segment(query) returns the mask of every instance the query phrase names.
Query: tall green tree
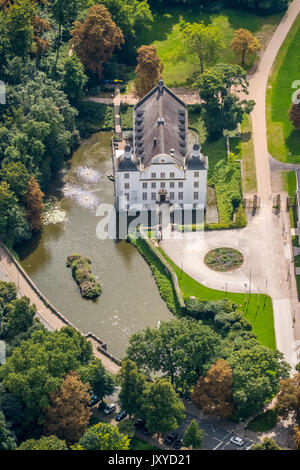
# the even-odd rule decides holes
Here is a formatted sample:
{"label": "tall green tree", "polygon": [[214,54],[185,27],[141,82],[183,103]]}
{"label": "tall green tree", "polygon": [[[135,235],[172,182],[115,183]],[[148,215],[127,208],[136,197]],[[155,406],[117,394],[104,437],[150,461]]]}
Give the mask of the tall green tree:
{"label": "tall green tree", "polygon": [[121,368],[118,374],[118,381],[121,386],[121,390],[119,394],[119,398],[122,408],[127,411],[130,417],[133,415],[141,417],[142,413],[141,408],[141,404],[142,396],[146,386],[146,382],[144,374],[139,372],[137,366],[133,361],[129,360],[125,360],[122,364]]}
{"label": "tall green tree", "polygon": [[27,297],[23,297],[20,299],[14,300],[9,306],[4,325],[0,336],[9,341],[19,334],[25,331],[33,324],[33,320],[36,313],[36,308],[34,305],[30,306],[30,301]]}
{"label": "tall green tree", "polygon": [[0,409],[0,450],[15,450],[16,448],[16,440],[14,434],[10,429],[8,424],[5,419],[5,417],[2,411]]}
{"label": "tall green tree", "polygon": [[165,379],[157,379],[156,381],[148,384],[143,396],[142,410],[146,423],[147,429],[152,433],[162,434],[176,429],[185,418],[184,408],[183,404],[171,383]]}
{"label": "tall green tree", "polygon": [[66,327],[58,331],[50,332],[46,330],[39,330],[34,332],[28,340],[22,342],[18,347],[14,348],[12,354],[7,358],[6,363],[1,366],[0,371],[0,378],[5,386],[24,406],[24,415],[23,413],[24,424],[32,424],[39,421],[43,421],[44,417],[44,411],[49,405],[49,395],[60,387],[66,374],[70,371],[77,370],[83,365],[88,363],[92,357],[92,346],[78,331],[70,327]]}
{"label": "tall green tree", "polygon": [[210,25],[206,25],[203,23],[192,23],[194,24],[187,23],[182,32],[183,39],[187,46],[189,53],[197,53],[200,63],[201,74],[203,73],[206,67],[210,66],[216,63],[221,51],[224,47],[222,34],[220,30],[217,26]]}
{"label": "tall green tree", "polygon": [[17,0],[6,10],[5,15],[6,23],[10,46],[12,53],[18,56],[24,56],[31,51],[33,42],[33,35],[34,31],[33,24],[33,19],[37,12],[35,3],[30,0]]}
{"label": "tall green tree", "polygon": [[64,63],[63,82],[63,87],[64,91],[68,97],[71,102],[76,103],[82,96],[84,87],[87,81],[87,77],[84,72],[84,68],[81,62],[74,52]]}
{"label": "tall green tree", "polygon": [[204,432],[200,429],[196,419],[193,419],[190,423],[186,429],[184,433],[183,442],[184,447],[185,447],[196,449],[200,449],[201,448]]}
{"label": "tall green tree", "polygon": [[19,161],[13,161],[7,163],[3,165],[0,171],[0,178],[6,181],[10,185],[10,189],[14,192],[17,197],[20,198],[27,192],[29,179],[30,179],[30,175],[27,169],[23,163]]}
{"label": "tall green tree", "polygon": [[66,442],[60,439],[56,436],[53,435],[48,437],[44,436],[37,440],[33,439],[29,439],[23,442],[16,450],[22,450],[31,451],[35,450],[40,451],[47,451],[51,450],[53,451],[64,450],[68,450]]}
{"label": "tall green tree", "polygon": [[100,359],[95,358],[88,365],[80,368],[79,371],[80,376],[83,383],[89,383],[90,387],[94,394],[102,400],[106,396],[110,396],[114,392],[115,388],[115,380],[113,375],[106,370],[102,363]]}
{"label": "tall green tree", "polygon": [[53,16],[56,21],[58,26],[57,39],[57,51],[55,63],[55,67],[56,67],[59,55],[61,44],[62,27],[70,28],[72,24],[76,19],[78,15],[80,4],[80,0],[53,0],[51,7],[51,11]]}
{"label": "tall green tree", "polygon": [[194,385],[198,377],[203,373],[207,366],[218,354],[221,342],[221,337],[209,327],[205,325],[200,321],[197,322],[189,319],[177,319],[169,322],[165,322],[161,323],[159,330],[153,330],[149,328],[135,334],[131,338],[127,352],[128,358],[135,362],[139,368],[143,370],[147,373],[154,372],[161,372],[170,378],[172,384],[186,392]]}
{"label": "tall green tree", "polygon": [[237,65],[217,64],[199,76],[194,85],[204,103],[203,105],[204,111],[204,119],[207,130],[208,129],[210,138],[217,138],[221,136],[224,130],[235,130],[238,124],[242,122],[244,114],[251,114],[255,104],[253,100],[240,99],[239,96],[242,93],[247,96],[248,92],[248,83],[246,79],[246,74],[242,67]]}
{"label": "tall green tree", "polygon": [[117,428],[110,424],[101,422],[89,428],[82,437],[77,444],[73,446],[73,450],[128,450],[130,441],[129,441],[128,437],[121,434]]}
{"label": "tall green tree", "polygon": [[1,181],[0,186],[0,239],[11,247],[15,243],[23,239],[30,239],[30,231],[28,222],[26,217],[25,210],[18,205],[18,201],[14,193],[10,189],[10,185],[5,181]]}

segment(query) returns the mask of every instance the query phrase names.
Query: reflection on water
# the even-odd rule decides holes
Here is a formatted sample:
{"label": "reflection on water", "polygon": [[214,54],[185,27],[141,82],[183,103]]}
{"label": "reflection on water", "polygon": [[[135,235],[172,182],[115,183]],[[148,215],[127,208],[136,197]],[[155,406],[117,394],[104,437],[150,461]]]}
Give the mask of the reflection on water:
{"label": "reflection on water", "polygon": [[[146,326],[157,327],[158,321],[169,320],[173,316],[160,297],[149,267],[135,249],[125,241],[99,240],[96,236],[96,228],[99,218],[77,197],[84,194],[106,203],[113,203],[113,183],[106,178],[112,171],[110,153],[110,133],[99,133],[84,141],[69,163],[69,168],[63,178],[61,201],[56,205],[67,214],[67,222],[44,226],[42,234],[18,250],[24,268],[47,298],[76,326],[84,333],[92,331],[107,343],[109,351],[120,357],[124,354],[130,335]],[[102,294],[95,303],[81,298],[78,288],[65,264],[66,257],[73,253],[79,253],[92,259],[92,271],[98,278],[102,287]],[[76,188],[75,192],[65,192],[66,187]]]}

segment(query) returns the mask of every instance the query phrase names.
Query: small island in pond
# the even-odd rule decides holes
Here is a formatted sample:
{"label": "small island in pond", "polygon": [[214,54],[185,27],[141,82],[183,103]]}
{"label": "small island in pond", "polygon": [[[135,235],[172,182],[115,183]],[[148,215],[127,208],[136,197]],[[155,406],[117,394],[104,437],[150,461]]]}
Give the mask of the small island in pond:
{"label": "small island in pond", "polygon": [[78,254],[74,254],[67,257],[66,263],[67,267],[71,267],[73,276],[79,286],[82,297],[90,299],[95,299],[101,295],[101,286],[94,275],[91,272],[91,260],[82,256]]}

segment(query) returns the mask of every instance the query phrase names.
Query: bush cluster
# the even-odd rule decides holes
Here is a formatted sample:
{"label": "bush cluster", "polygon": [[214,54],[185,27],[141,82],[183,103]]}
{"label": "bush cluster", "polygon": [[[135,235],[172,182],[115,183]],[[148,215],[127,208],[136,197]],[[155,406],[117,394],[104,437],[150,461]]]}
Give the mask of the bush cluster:
{"label": "bush cluster", "polygon": [[86,298],[92,299],[101,296],[101,287],[95,276],[91,274],[91,260],[82,256],[77,254],[74,254],[67,257],[66,263],[67,267],[71,267],[73,276],[80,289],[81,295]]}

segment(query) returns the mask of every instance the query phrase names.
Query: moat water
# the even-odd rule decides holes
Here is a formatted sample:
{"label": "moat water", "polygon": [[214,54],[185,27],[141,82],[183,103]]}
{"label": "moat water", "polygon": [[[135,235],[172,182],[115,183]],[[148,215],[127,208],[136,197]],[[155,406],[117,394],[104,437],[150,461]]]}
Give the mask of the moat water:
{"label": "moat water", "polygon": [[[112,173],[111,152],[110,143],[111,133],[100,132],[85,140],[72,157],[62,179],[55,182],[54,192],[60,195],[55,206],[52,219],[60,218],[61,222],[46,224],[40,237],[18,251],[23,267],[50,302],[70,321],[84,333],[91,331],[107,343],[108,351],[121,358],[124,354],[131,335],[147,326],[157,327],[159,322],[169,320],[174,317],[161,298],[149,267],[137,250],[125,241],[99,240],[96,234],[96,227],[99,220],[95,212],[100,203],[114,203],[113,183],[106,177]],[[102,295],[95,301],[82,299],[78,287],[72,277],[71,270],[66,267],[66,257],[74,252],[91,258],[93,275],[97,276],[102,288]]]}

